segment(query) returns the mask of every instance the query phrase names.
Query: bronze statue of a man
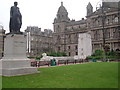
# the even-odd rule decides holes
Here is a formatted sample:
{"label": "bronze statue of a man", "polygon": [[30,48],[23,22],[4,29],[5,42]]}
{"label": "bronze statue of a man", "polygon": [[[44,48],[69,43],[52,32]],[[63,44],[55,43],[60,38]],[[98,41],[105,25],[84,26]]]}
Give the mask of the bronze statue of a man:
{"label": "bronze statue of a man", "polygon": [[14,6],[11,7],[10,12],[10,21],[9,25],[10,33],[15,34],[20,34],[21,33],[20,30],[22,23],[22,16],[18,7],[17,8],[18,3],[16,2],[14,2]]}

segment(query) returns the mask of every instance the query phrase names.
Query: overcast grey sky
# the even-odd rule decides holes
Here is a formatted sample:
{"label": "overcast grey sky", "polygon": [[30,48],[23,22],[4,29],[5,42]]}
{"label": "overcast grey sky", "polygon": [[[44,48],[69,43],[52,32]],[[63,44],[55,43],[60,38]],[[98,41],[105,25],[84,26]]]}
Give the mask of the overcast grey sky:
{"label": "overcast grey sky", "polygon": [[27,27],[28,26],[37,26],[41,28],[42,30],[45,29],[52,29],[53,31],[53,24],[52,24],[54,19],[56,16],[58,9],[60,6],[61,5],[61,1],[63,2],[63,4],[67,10],[68,11],[68,15],[70,19],[80,20],[84,17],[85,19],[86,13],[86,6],[90,1],[93,6],[94,11],[95,11],[97,3],[101,1],[100,0],[4,0],[0,0],[0,24],[2,24],[3,25],[5,30],[8,32],[9,30],[9,25],[10,11],[10,7],[14,5],[14,1],[17,1],[18,2],[18,6],[20,9],[22,16],[23,23],[22,26],[21,31],[24,31]]}

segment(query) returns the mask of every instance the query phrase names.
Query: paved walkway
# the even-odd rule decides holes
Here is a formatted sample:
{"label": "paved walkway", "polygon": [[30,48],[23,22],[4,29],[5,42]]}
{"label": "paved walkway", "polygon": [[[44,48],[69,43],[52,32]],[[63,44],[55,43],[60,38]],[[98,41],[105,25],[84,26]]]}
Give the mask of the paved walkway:
{"label": "paved walkway", "polygon": [[[64,65],[65,66],[65,64],[59,64],[59,65],[54,66],[50,66],[46,65],[38,67],[39,68],[50,67],[63,66]],[[90,63],[94,63],[92,62],[84,62],[82,63],[75,63],[77,64],[81,64]],[[69,63],[71,64],[66,64],[67,65],[76,65],[74,64],[73,64]]]}

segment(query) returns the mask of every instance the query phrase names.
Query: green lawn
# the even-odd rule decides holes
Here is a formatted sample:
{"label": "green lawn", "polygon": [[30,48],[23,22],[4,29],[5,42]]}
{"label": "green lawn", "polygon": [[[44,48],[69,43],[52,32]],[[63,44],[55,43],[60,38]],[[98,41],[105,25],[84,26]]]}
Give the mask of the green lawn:
{"label": "green lawn", "polygon": [[3,88],[118,88],[118,63],[116,62],[97,62],[95,63],[88,63],[72,65],[61,66],[55,67],[40,68],[37,70],[41,71],[40,73],[29,75],[19,76],[7,77],[3,77]]}

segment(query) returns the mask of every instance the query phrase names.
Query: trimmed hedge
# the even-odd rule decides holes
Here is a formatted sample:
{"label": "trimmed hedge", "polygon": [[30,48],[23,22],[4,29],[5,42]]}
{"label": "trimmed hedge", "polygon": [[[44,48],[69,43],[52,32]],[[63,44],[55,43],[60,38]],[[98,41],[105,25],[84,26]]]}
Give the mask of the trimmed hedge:
{"label": "trimmed hedge", "polygon": [[[97,59],[98,60],[103,59],[103,51],[101,50],[96,50],[92,55],[86,58],[87,59]],[[113,51],[107,52],[105,57],[108,59],[112,59],[110,58],[115,59],[120,59],[120,57],[119,53],[116,53],[118,52],[111,50]]]}
{"label": "trimmed hedge", "polygon": [[65,52],[49,52],[48,51],[47,56],[51,56],[58,57],[67,56]]}

